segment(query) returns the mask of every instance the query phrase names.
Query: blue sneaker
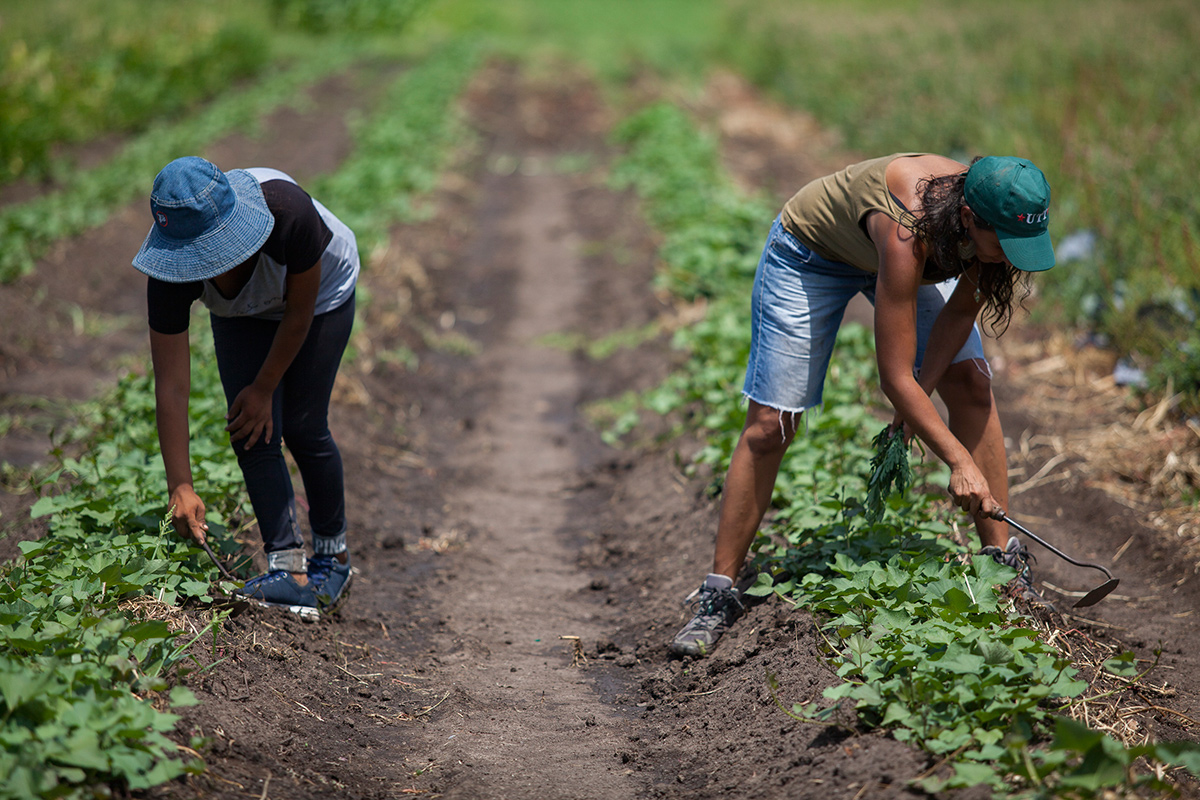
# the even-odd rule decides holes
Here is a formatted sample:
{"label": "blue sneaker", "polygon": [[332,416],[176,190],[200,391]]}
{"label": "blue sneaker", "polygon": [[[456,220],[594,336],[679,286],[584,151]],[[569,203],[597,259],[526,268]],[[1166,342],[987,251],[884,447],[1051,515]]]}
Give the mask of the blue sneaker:
{"label": "blue sneaker", "polygon": [[352,573],[349,561],[343,565],[334,555],[314,555],[308,562],[308,572],[309,582],[308,586],[311,590],[321,611],[327,613],[334,611],[345,597],[345,592],[351,580]]}
{"label": "blue sneaker", "polygon": [[274,570],[257,576],[247,581],[241,589],[235,590],[234,594],[263,606],[284,608],[303,617],[313,618],[319,615],[317,599],[311,585],[300,586],[288,571],[282,570]]}

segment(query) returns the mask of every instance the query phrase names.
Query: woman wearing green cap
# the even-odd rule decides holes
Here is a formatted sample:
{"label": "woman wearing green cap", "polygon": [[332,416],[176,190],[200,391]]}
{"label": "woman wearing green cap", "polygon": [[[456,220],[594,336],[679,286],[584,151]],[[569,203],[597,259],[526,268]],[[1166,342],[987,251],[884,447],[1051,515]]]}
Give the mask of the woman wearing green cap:
{"label": "woman wearing green cap", "polygon": [[[903,423],[952,469],[948,490],[955,504],[972,515],[985,551],[1019,570],[1025,595],[1040,599],[1033,590],[1025,550],[992,515],[1007,510],[1007,470],[1003,436],[991,389],[991,375],[975,320],[981,314],[998,336],[1011,320],[1017,287],[1027,290],[1027,274],[1052,268],[1055,258],[1047,230],[1050,189],[1041,171],[1028,160],[987,156],[968,165],[934,154],[901,153],[858,163],[806,185],[788,201],[772,227],[757,270],[752,299],[751,351],[743,392],[748,402],[747,418],[728,470],[718,524],[713,570],[691,598],[694,617],[674,638],[671,649],[679,655],[704,655],[743,609],[734,583],[769,504],[783,455],[795,435],[801,413],[818,406],[836,334],[848,301],[860,291],[874,304],[877,358],[882,387]],[[945,424],[929,397],[936,388],[950,412]]]}
{"label": "woman wearing green cap", "polygon": [[[150,197],[153,225],[132,264],[148,277],[147,300],[156,397],[157,426],[175,527],[179,533],[203,544],[206,536],[205,505],[193,487],[189,450],[188,400],[190,392],[189,315],[196,299],[209,309],[218,367],[228,405],[227,430],[255,513],[267,559],[267,571],[247,582],[239,592],[250,600],[310,615],[335,607],[351,578],[347,547],[343,465],[328,425],[328,408],[336,374],[353,325],[359,261],[354,233],[285,173],[263,168],[223,171],[199,156],[175,159],[157,174]],[[284,442],[297,463],[306,491],[314,557],[306,559],[289,470],[280,446]]]}

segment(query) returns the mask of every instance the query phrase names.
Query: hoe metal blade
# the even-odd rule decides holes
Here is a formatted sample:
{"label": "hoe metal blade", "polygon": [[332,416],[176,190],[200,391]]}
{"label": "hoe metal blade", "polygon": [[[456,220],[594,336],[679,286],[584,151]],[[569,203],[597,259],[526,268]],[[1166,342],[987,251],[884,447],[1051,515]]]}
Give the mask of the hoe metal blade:
{"label": "hoe metal blade", "polygon": [[1087,607],[1097,603],[1113,591],[1119,585],[1119,579],[1114,577],[1108,569],[1098,564],[1079,561],[1069,556],[1009,517],[999,510],[995,514],[996,519],[1003,520],[1018,531],[1032,539],[1059,557],[1076,566],[1095,569],[1103,572],[1109,580],[1091,590],[1074,604],[1075,608]]}
{"label": "hoe metal blade", "polygon": [[1113,578],[1088,592],[1085,596],[1079,599],[1073,606],[1075,608],[1087,607],[1097,603],[1118,587],[1119,582],[1119,578]]}

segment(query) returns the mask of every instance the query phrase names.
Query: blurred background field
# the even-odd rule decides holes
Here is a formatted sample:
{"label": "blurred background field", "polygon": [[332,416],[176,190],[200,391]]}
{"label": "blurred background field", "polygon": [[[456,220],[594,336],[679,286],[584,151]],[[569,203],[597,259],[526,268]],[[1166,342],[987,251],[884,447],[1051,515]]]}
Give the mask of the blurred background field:
{"label": "blurred background field", "polygon": [[976,154],[1011,154],[1030,158],[1045,170],[1053,188],[1052,232],[1060,246],[1061,268],[1039,278],[1038,318],[1054,326],[1073,327],[1128,359],[1132,380],[1159,394],[1171,386],[1195,412],[1200,381],[1200,210],[1190,169],[1200,155],[1200,117],[1188,110],[1200,107],[1200,69],[1195,64],[1194,43],[1200,39],[1200,7],[1187,0],[1028,3],[746,0],[709,3],[661,2],[481,3],[457,0],[436,5],[431,14],[453,23],[469,22],[503,38],[515,50],[541,49],[588,59],[600,75],[621,79],[639,67],[684,80],[700,79],[715,66],[732,67],[784,103],[803,109],[838,134],[850,158],[910,150],[934,151],[967,161]]}
{"label": "blurred background field", "polygon": [[1044,168],[1054,190],[1051,230],[1060,246],[1062,266],[1038,280],[1037,319],[1087,335],[1125,359],[1131,378],[1159,396],[1170,387],[1194,414],[1200,382],[1200,211],[1190,171],[1200,152],[1200,70],[1195,65],[1194,42],[1200,39],[1200,7],[1190,0],[1018,2],[886,2],[882,0],[572,0],[216,0],[202,4],[149,4],[135,0],[10,0],[0,5],[0,109],[0,182],[62,179],[73,172],[68,148],[104,136],[132,134],[197,112],[203,102],[283,68],[349,47],[364,56],[376,49],[418,51],[463,35],[485,39],[498,51],[545,64],[564,58],[583,62],[615,91],[646,74],[694,87],[716,68],[735,69],[785,103],[806,110],[840,138],[848,158],[905,150],[929,150],[962,159],[988,152],[1026,156]]}
{"label": "blurred background field", "polygon": [[105,134],[138,131],[154,120],[179,113],[263,69],[271,57],[267,14],[259,4],[223,0],[202,4],[150,4],[126,0],[99,2],[52,0],[45,2],[6,2],[0,12],[0,45],[3,49],[3,76],[0,80],[0,106],[5,110],[0,135],[0,178],[44,177],[51,167],[54,146],[81,143]]}
{"label": "blurred background field", "polygon": [[1200,355],[1195,319],[1200,308],[1200,210],[1190,169],[1200,154],[1200,117],[1190,111],[1200,102],[1200,75],[1193,46],[1200,35],[1200,7],[1187,1],[1012,3],[957,2],[903,3],[856,0],[835,3],[737,2],[732,5],[720,52],[755,81],[785,101],[806,108],[842,135],[848,147],[863,154],[927,149],[965,160],[976,154],[1010,154],[1028,157],[1044,169],[1053,189],[1052,231],[1059,246],[1061,267],[1046,274],[1041,316],[1054,323],[1084,327],[1109,339],[1161,389],[1170,379],[1195,401]]}

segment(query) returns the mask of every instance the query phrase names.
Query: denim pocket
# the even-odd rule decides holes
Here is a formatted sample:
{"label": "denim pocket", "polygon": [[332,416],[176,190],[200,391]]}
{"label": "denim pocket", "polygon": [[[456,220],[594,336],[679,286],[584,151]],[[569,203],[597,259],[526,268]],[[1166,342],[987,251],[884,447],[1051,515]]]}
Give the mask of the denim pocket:
{"label": "denim pocket", "polygon": [[810,263],[815,255],[812,250],[788,231],[778,220],[772,228],[768,244],[769,251],[775,256],[777,261],[784,265],[793,266],[806,265]]}

